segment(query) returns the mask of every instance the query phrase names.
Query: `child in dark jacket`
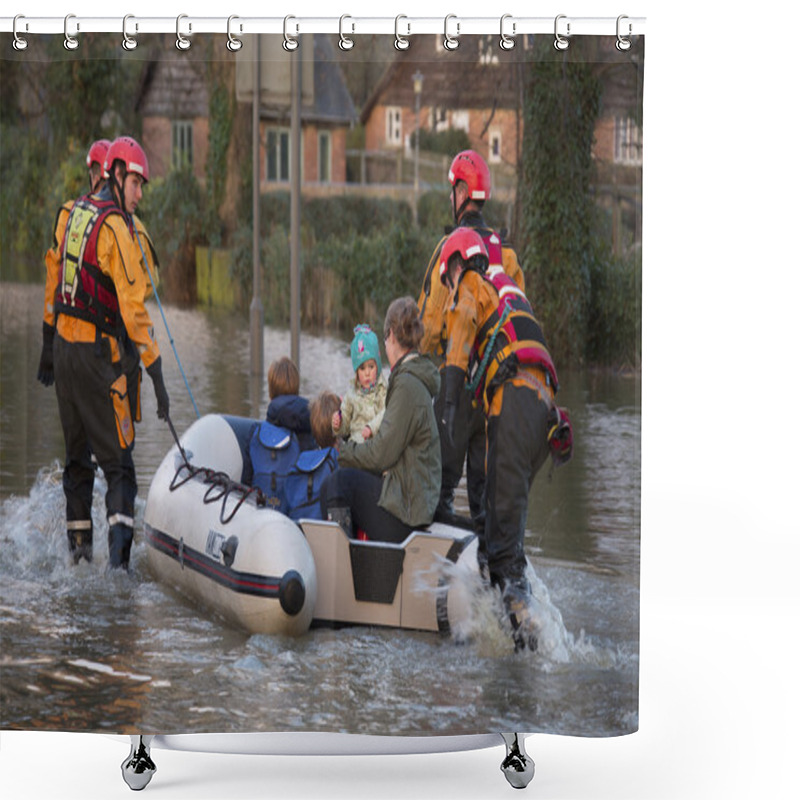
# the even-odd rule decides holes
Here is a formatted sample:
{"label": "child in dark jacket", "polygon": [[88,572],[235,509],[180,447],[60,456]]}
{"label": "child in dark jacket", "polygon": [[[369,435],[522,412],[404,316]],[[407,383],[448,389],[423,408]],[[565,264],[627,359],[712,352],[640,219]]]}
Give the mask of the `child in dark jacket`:
{"label": "child in dark jacket", "polygon": [[311,449],[317,447],[311,429],[309,401],[299,395],[300,378],[298,368],[290,358],[283,357],[271,363],[268,372],[268,388],[270,400],[265,419],[272,424],[289,429],[297,435],[301,450]]}

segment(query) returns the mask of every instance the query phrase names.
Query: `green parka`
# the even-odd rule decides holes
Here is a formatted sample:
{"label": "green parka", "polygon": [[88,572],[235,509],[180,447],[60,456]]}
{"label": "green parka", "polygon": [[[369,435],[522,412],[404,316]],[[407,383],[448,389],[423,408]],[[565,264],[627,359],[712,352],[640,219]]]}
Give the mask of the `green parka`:
{"label": "green parka", "polygon": [[415,527],[431,524],[439,498],[441,482],[441,450],[438,429],[433,408],[433,399],[438,393],[440,385],[439,371],[430,359],[413,350],[397,361],[389,377],[384,417],[376,434],[362,444],[349,441],[340,444],[339,466],[359,468],[384,476],[378,505],[406,524]]}

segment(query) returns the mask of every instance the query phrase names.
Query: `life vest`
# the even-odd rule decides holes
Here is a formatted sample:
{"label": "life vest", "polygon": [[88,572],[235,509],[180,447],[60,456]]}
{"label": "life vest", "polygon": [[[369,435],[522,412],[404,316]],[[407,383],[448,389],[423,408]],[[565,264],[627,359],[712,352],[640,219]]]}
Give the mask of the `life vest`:
{"label": "life vest", "polygon": [[70,213],[60,251],[60,268],[54,309],[56,314],[62,313],[76,317],[92,323],[101,331],[114,336],[118,335],[122,325],[117,294],[113,280],[102,272],[98,263],[97,242],[102,223],[112,214],[121,214],[119,207],[111,200],[102,200],[95,196],[86,195],[75,202]]}
{"label": "life vest", "polygon": [[555,395],[558,389],[557,374],[541,328],[524,293],[499,265],[491,265],[482,276],[497,292],[499,300],[498,305],[477,333],[470,359],[467,388],[480,398],[486,388],[513,375],[512,365],[529,365],[543,368]]}

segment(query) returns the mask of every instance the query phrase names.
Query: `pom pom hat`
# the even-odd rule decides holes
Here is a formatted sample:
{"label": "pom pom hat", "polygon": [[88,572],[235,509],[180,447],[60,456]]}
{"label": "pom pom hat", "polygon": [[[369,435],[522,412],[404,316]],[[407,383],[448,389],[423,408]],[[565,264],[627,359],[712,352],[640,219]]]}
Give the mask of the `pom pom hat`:
{"label": "pom pom hat", "polygon": [[351,360],[354,372],[358,370],[359,366],[371,359],[375,359],[379,376],[382,371],[382,367],[380,355],[379,341],[377,336],[372,330],[369,325],[363,324],[354,327],[354,337],[351,343],[350,348]]}

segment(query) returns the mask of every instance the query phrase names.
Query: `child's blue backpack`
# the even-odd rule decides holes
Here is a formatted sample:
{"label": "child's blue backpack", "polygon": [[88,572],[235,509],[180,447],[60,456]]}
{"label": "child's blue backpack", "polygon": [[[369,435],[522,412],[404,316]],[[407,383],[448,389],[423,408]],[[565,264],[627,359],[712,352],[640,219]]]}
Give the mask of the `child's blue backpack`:
{"label": "child's blue backpack", "polygon": [[321,519],[320,496],[320,488],[326,477],[338,467],[338,455],[334,447],[302,451],[296,461],[295,468],[286,481],[286,495],[290,518],[297,522],[300,518]]}
{"label": "child's blue backpack", "polygon": [[294,469],[301,451],[296,434],[285,428],[263,421],[254,430],[249,442],[249,453],[253,469],[252,484],[260,489],[266,497],[268,506],[273,509],[285,514],[289,514],[289,504],[287,498],[286,485],[287,479]]}

